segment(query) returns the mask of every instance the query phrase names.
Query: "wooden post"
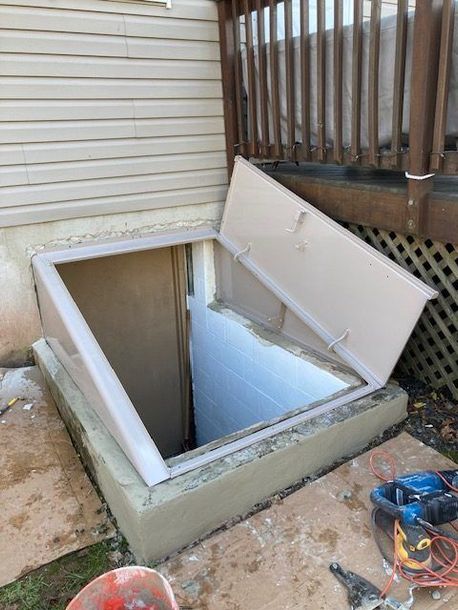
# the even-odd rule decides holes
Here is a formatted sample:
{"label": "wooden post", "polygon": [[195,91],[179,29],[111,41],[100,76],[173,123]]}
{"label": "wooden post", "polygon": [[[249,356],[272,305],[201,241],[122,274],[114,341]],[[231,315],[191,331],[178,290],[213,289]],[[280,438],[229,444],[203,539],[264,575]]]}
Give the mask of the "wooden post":
{"label": "wooden post", "polygon": [[302,140],[301,159],[307,161],[311,159],[310,150],[310,128],[311,124],[310,119],[310,56],[309,33],[309,0],[301,0],[300,7],[300,55],[301,109],[301,130]]}
{"label": "wooden post", "polygon": [[237,136],[238,128],[236,105],[235,82],[235,54],[231,0],[219,0],[218,5],[219,29],[221,56],[222,79],[223,89],[224,111],[224,119],[226,143],[228,177],[231,178],[233,167],[235,154],[240,151],[236,151],[236,145],[240,143]]}
{"label": "wooden post", "polygon": [[408,185],[408,193],[406,209],[406,232],[424,235],[424,219],[426,215],[429,198],[433,185],[432,176],[426,177],[430,170],[430,155],[432,150],[434,118],[439,61],[439,51],[440,41],[442,0],[431,0],[427,2],[418,2],[416,6],[414,26],[411,84],[409,139],[409,174]]}
{"label": "wooden post", "polygon": [[278,24],[277,5],[277,0],[269,0],[270,37],[270,65],[272,108],[273,134],[273,155],[275,159],[283,159],[283,149],[281,139],[280,95],[279,88],[279,70],[277,28]]}
{"label": "wooden post", "polygon": [[252,157],[257,157],[259,152],[258,139],[257,101],[256,70],[254,48],[254,40],[251,13],[251,3],[247,0],[243,0],[242,5],[242,14],[244,17],[244,24],[246,43],[246,54],[247,62],[246,66],[247,72],[247,101],[248,123],[248,154]]}
{"label": "wooden post", "polygon": [[260,94],[261,140],[260,149],[262,157],[269,158],[270,154],[269,137],[269,118],[268,101],[269,95],[267,81],[267,61],[265,36],[264,3],[260,0],[256,0],[257,20],[258,48],[259,82]]}
{"label": "wooden post", "polygon": [[296,107],[295,100],[294,65],[293,28],[293,9],[291,0],[285,0],[284,5],[285,46],[286,93],[287,123],[287,158],[290,160],[296,160],[295,153],[295,136],[296,120],[295,111]]}
{"label": "wooden post", "polygon": [[334,0],[334,38],[333,42],[334,82],[334,105],[333,109],[334,129],[334,162],[338,164],[342,164],[343,158],[342,129],[342,123],[343,119],[342,114],[343,82],[343,0]]}

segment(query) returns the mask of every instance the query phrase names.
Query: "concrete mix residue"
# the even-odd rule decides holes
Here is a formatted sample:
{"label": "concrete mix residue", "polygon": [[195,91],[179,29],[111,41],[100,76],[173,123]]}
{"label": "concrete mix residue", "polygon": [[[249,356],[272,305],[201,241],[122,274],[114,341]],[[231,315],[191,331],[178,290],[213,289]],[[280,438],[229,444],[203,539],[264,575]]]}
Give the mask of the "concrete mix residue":
{"label": "concrete mix residue", "polygon": [[13,401],[12,407],[0,417],[0,505],[2,509],[2,524],[0,528],[0,587],[22,575],[65,554],[85,547],[103,539],[113,532],[100,500],[83,469],[62,421],[41,377],[37,366],[19,369],[0,369],[0,410]]}
{"label": "concrete mix residue", "polygon": [[[376,483],[368,468],[369,454],[367,453],[347,463],[286,498],[273,503],[271,507],[234,526],[209,538],[158,567],[159,571],[169,579],[182,606],[202,610],[316,610],[343,609],[348,607],[345,590],[329,571],[329,563],[336,561],[382,588],[388,577],[371,532],[369,491]],[[384,448],[396,455],[399,472],[410,472],[423,469],[450,468],[450,461],[405,433],[396,438],[385,443]],[[442,590],[440,600],[433,600],[428,590],[415,591],[415,610],[444,610],[458,607],[458,592]],[[409,598],[407,582],[396,582],[392,591],[394,596],[402,602]]]}

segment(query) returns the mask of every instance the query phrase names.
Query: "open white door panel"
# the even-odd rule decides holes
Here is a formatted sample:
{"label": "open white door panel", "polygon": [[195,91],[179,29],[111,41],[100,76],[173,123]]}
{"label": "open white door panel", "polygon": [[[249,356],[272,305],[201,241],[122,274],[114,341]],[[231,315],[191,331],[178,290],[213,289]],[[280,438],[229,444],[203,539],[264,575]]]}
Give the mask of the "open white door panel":
{"label": "open white door panel", "polygon": [[239,156],[236,161],[224,211],[219,240],[228,249],[296,314],[369,383],[380,387],[386,383],[427,301],[436,295],[435,291],[388,259]]}

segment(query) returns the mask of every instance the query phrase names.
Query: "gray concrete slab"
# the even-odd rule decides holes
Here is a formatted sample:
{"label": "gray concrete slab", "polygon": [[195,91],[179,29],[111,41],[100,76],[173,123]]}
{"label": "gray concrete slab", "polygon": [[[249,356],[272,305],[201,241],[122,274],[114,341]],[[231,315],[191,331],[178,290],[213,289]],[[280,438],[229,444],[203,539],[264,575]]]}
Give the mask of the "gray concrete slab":
{"label": "gray concrete slab", "polygon": [[[371,531],[371,513],[370,490],[379,483],[370,471],[369,464],[370,452],[366,452],[283,499],[278,499],[268,508],[226,530],[219,532],[155,568],[168,579],[181,606],[201,610],[338,610],[349,608],[346,590],[329,571],[330,562],[338,561],[343,567],[364,577],[382,590],[390,577]],[[444,469],[457,467],[451,461],[407,434],[403,433],[380,446],[395,458],[398,474],[427,469]],[[414,610],[450,610],[458,608],[458,590],[451,588],[438,588],[439,599],[433,599],[429,588],[414,591]],[[402,601],[409,599],[409,582],[398,577],[390,590],[390,596]]]}

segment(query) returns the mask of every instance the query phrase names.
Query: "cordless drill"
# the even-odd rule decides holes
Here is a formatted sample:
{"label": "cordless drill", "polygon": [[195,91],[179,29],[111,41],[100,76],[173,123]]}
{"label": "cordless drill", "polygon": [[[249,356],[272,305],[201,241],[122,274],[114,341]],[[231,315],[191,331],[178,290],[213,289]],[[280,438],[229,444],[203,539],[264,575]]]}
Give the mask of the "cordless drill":
{"label": "cordless drill", "polygon": [[[376,507],[373,518],[376,525],[392,538],[400,560],[405,568],[414,572],[430,566],[431,560],[431,540],[428,530],[432,526],[433,532],[437,526],[452,522],[458,518],[458,497],[451,491],[458,489],[458,470],[446,470],[438,472],[425,471],[404,475],[377,487],[371,491],[371,501]],[[395,532],[394,525],[395,521],[400,522]]]}

